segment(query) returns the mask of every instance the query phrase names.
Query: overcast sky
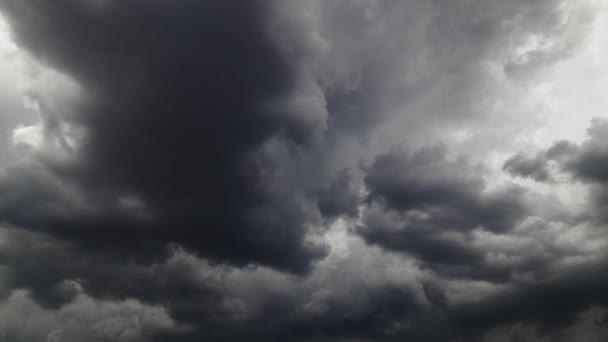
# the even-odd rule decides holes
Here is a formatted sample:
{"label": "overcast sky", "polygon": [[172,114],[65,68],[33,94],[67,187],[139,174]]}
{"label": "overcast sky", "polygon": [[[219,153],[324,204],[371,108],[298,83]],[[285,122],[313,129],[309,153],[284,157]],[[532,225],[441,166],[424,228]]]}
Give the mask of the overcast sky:
{"label": "overcast sky", "polygon": [[597,342],[608,341],[608,163],[608,2],[601,0],[133,0],[0,0],[0,340],[15,342],[195,342],[270,341],[301,342],[531,342],[574,341]]}

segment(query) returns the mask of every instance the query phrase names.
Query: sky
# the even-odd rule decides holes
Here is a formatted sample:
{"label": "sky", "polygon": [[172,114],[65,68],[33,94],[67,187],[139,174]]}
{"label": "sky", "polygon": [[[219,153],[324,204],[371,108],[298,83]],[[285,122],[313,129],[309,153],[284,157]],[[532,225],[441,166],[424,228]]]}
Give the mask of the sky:
{"label": "sky", "polygon": [[608,340],[608,139],[608,2],[601,0],[61,0],[0,0],[0,340],[15,342],[196,342],[280,341],[291,342],[543,342]]}

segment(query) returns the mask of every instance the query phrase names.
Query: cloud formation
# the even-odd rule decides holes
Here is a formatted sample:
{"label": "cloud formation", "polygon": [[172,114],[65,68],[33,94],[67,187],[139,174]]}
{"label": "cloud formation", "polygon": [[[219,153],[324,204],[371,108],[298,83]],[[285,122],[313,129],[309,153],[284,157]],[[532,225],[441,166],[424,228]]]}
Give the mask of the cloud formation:
{"label": "cloud formation", "polygon": [[1,137],[8,143],[0,151],[0,338],[22,341],[295,341],[563,341],[605,335],[606,284],[608,179],[608,122],[603,118],[592,120],[586,141],[574,141],[555,132],[556,143],[548,146],[536,141],[551,120],[567,122],[544,96],[561,86],[548,78],[591,49],[593,57],[608,53],[592,45],[594,29],[608,19],[596,1],[541,0],[493,1],[225,1],[63,0],[57,1],[7,0],[0,2],[0,13],[8,29],[5,35],[0,24],[0,70],[18,91],[0,91]]}

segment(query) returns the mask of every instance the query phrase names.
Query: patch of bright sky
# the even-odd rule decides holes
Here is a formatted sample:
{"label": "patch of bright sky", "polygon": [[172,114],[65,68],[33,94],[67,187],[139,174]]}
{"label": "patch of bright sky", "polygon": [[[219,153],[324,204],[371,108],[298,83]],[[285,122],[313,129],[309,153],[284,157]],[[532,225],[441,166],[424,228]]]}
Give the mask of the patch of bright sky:
{"label": "patch of bright sky", "polygon": [[608,117],[608,97],[605,92],[608,87],[608,45],[606,41],[606,32],[608,32],[608,2],[602,1],[590,1],[594,6],[594,11],[596,18],[587,35],[586,40],[571,58],[565,59],[553,68],[549,69],[538,84],[531,89],[534,96],[541,100],[548,110],[543,115],[544,125],[531,135],[531,139],[537,146],[549,146],[554,140],[565,139],[579,143],[586,138],[586,131],[593,117]]}
{"label": "patch of bright sky", "polygon": [[11,140],[14,138],[13,128],[18,127],[22,127],[33,124],[38,121],[38,114],[34,111],[25,108],[23,100],[23,82],[26,77],[27,69],[27,59],[14,42],[11,37],[8,25],[0,15],[0,166],[4,166],[18,158],[19,151],[12,148]]}
{"label": "patch of bright sky", "polygon": [[28,53],[20,49],[18,45],[12,39],[9,27],[0,15],[0,141],[4,141],[0,146],[0,168],[28,156],[24,151],[47,150],[72,150],[79,135],[75,128],[59,125],[54,134],[56,139],[49,140],[43,126],[43,120],[70,112],[70,107],[81,96],[80,87],[67,76],[53,69],[36,62]]}
{"label": "patch of bright sky", "polygon": [[[587,138],[587,129],[591,123],[591,119],[597,117],[608,117],[608,97],[605,92],[608,87],[608,46],[605,35],[608,30],[608,2],[592,0],[583,3],[593,6],[594,19],[581,39],[585,39],[570,54],[552,66],[544,69],[534,77],[534,83],[528,84],[527,92],[528,99],[539,111],[529,118],[530,124],[505,145],[491,153],[485,163],[489,165],[494,172],[488,176],[490,186],[498,186],[507,182],[516,182],[543,194],[553,194],[574,209],[581,207],[586,197],[586,187],[579,184],[543,184],[519,178],[511,178],[502,171],[502,165],[507,158],[518,152],[533,156],[540,150],[550,147],[556,140],[567,140],[579,143]],[[538,37],[532,37],[528,44],[520,49],[528,50],[537,48],[542,49],[545,43],[541,43]],[[518,109],[518,103],[507,104]]]}

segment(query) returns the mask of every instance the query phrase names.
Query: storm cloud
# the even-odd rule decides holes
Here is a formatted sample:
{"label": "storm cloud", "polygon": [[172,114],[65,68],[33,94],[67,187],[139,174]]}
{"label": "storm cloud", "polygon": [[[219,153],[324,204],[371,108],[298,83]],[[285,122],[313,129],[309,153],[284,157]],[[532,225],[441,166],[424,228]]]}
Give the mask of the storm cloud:
{"label": "storm cloud", "polygon": [[[608,52],[598,41],[608,22],[607,9],[595,1],[544,0],[540,1],[280,1],[0,0],[0,113],[5,144],[0,150],[0,338],[15,341],[336,341],[563,341],[606,336],[606,284],[608,181],[608,122],[600,111],[607,103],[588,95],[608,85],[608,70],[603,61]],[[581,107],[591,113],[573,124],[572,110]],[[586,93],[573,89],[568,84],[589,85]]]}

